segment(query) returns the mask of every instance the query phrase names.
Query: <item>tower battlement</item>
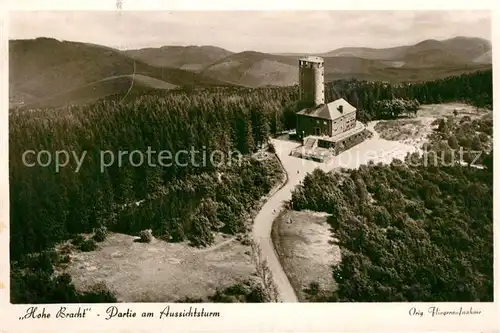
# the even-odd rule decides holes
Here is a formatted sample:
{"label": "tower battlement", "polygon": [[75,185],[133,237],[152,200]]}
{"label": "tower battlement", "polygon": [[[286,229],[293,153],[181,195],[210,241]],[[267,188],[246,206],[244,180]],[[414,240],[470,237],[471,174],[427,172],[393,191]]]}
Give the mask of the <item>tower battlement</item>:
{"label": "tower battlement", "polygon": [[301,58],[298,60],[300,61],[315,63],[324,63],[324,59],[320,57],[316,56],[305,56]]}

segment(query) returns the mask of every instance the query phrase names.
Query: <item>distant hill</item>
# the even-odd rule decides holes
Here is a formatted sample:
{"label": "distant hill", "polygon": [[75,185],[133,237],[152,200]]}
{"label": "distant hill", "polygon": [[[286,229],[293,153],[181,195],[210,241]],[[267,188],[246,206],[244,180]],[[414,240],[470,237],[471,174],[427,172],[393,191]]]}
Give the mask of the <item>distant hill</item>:
{"label": "distant hill", "polygon": [[[252,51],[247,51],[239,53],[235,53],[208,66],[199,73],[216,79],[239,84],[251,87],[274,86],[286,86],[298,84],[298,63],[301,56],[297,55],[286,56],[270,54]],[[355,78],[359,74],[369,74],[372,70],[385,68],[388,66],[378,60],[371,60],[353,57],[336,57],[334,58],[325,58],[325,74],[327,78],[330,77],[335,78],[339,76],[353,74]]]}
{"label": "distant hill", "polygon": [[346,56],[357,57],[366,59],[381,60],[389,60],[400,59],[400,55],[409,47],[407,46],[398,46],[400,47],[387,48],[375,49],[377,48],[357,47],[345,47],[321,54],[319,56],[326,57],[331,57]]}
{"label": "distant hill", "polygon": [[[82,99],[91,100],[102,98],[108,95],[126,93],[129,87],[122,86],[126,79],[116,79],[134,73],[141,75],[138,85],[148,89],[170,89],[177,86],[203,86],[226,85],[226,83],[185,70],[174,68],[161,68],[152,66],[131,58],[119,51],[111,48],[90,44],[74,42],[60,41],[48,38],[39,38],[30,40],[10,40],[9,45],[9,71],[10,101],[16,104],[32,105],[44,100],[49,100],[67,92],[74,96],[79,91],[86,91]],[[107,89],[94,89],[88,90],[88,86],[102,87],[103,83]]]}
{"label": "distant hill", "polygon": [[465,37],[455,37],[448,39],[439,41],[430,39],[412,45],[378,49],[359,47],[350,47],[337,49],[321,55],[325,57],[340,56],[353,56],[368,59],[403,62],[406,67],[425,67],[473,63],[478,58],[491,52],[492,46],[490,41],[481,38]]}
{"label": "distant hill", "polygon": [[122,51],[126,54],[131,57],[153,66],[160,67],[173,67],[193,71],[198,71],[206,66],[232,54],[230,51],[214,46],[165,46],[158,48],[146,48],[134,50],[130,50]]}
{"label": "distant hill", "polygon": [[473,62],[477,58],[487,53],[491,53],[492,49],[491,41],[482,38],[462,37],[455,37],[441,41],[447,51],[451,53],[465,62]]}
{"label": "distant hill", "polygon": [[441,41],[433,40],[427,40],[416,44],[411,47],[407,48],[398,60],[405,61],[405,66],[410,67],[423,67],[438,66],[450,64],[466,64],[473,63],[475,59],[483,55],[491,50],[491,42],[479,38],[458,37]]}
{"label": "distant hill", "polygon": [[[181,87],[201,87],[234,85],[247,87],[288,86],[298,84],[298,60],[303,54],[271,54],[253,51],[235,53],[213,46],[170,46],[123,51],[95,44],[61,41],[49,38],[38,38],[30,40],[10,40],[9,45],[10,73],[9,86],[11,106],[21,105],[28,106],[91,102],[111,95],[116,96],[124,95],[128,92],[134,95],[158,89],[165,90]],[[491,69],[491,42],[480,38],[456,37],[444,40],[426,40],[414,45],[381,49],[365,48],[343,48],[321,54],[325,61],[325,81],[354,78],[372,81],[423,81],[480,70]]]}
{"label": "distant hill", "polygon": [[134,75],[123,75],[110,77],[73,89],[54,94],[48,97],[38,99],[35,103],[26,105],[29,106],[44,107],[65,105],[72,104],[83,104],[92,102],[98,99],[110,96],[116,96],[118,91],[124,97],[130,94],[146,93],[159,90],[168,90],[176,88],[178,86],[150,77],[139,74]]}
{"label": "distant hill", "polygon": [[[466,65],[461,64],[453,66],[449,65],[441,67],[424,67],[420,68],[398,67],[388,67],[381,69],[374,69],[369,73],[326,73],[325,78],[326,82],[340,79],[348,79],[355,78],[360,80],[375,81],[384,81],[393,83],[402,82],[421,82],[444,78],[452,76],[457,76],[462,74],[491,70],[491,64],[481,64]],[[327,58],[331,60],[336,58]]]}
{"label": "distant hill", "polygon": [[[327,57],[323,56],[325,68],[325,78],[326,82],[338,79],[348,79],[353,78],[372,81],[389,81],[393,82],[408,81],[422,81],[481,70],[490,69],[491,65],[479,61],[475,62],[465,63],[458,58],[440,50],[424,51],[417,48],[408,53],[404,61],[398,60],[386,60],[368,59],[351,56],[343,56]],[[276,55],[250,51],[233,54],[203,69],[200,73],[218,80],[251,87],[276,86],[286,86],[298,84],[298,59],[303,55]]]}
{"label": "distant hill", "polygon": [[298,60],[291,57],[287,57],[252,51],[243,51],[245,52],[235,53],[207,66],[200,71],[201,74],[220,80],[233,83],[238,83],[245,86],[256,87],[271,85],[276,86],[287,86],[297,83],[298,73]]}

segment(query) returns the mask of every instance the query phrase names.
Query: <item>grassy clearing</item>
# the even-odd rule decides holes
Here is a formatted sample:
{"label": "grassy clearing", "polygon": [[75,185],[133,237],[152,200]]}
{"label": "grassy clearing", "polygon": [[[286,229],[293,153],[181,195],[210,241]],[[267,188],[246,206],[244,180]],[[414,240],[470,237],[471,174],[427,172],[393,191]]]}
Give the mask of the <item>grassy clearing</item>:
{"label": "grassy clearing", "polygon": [[84,290],[98,282],[104,282],[116,295],[118,302],[174,302],[187,298],[205,299],[215,294],[217,288],[225,288],[249,279],[255,274],[255,268],[252,259],[250,246],[243,245],[234,238],[216,235],[214,245],[208,248],[198,249],[189,246],[185,243],[168,243],[154,238],[151,243],[136,242],[137,237],[115,233],[110,233],[104,242],[99,243],[99,248],[91,252],[74,252],[70,254],[70,261],[65,268],[60,268],[71,275],[77,290]]}
{"label": "grassy clearing", "polygon": [[332,275],[332,265],[336,265],[340,260],[340,249],[336,246],[332,245],[332,235],[330,227],[327,223],[327,215],[310,212],[286,211],[277,218],[273,226],[272,236],[278,255],[287,275],[301,302],[308,301],[308,296],[304,289],[309,288],[311,282],[317,282],[322,290],[332,290],[335,286],[335,282]]}
{"label": "grassy clearing", "polygon": [[420,109],[417,113],[417,117],[425,117],[440,118],[448,116],[454,116],[456,110],[457,116],[462,116],[466,115],[472,117],[479,117],[489,112],[488,110],[461,103],[443,103],[441,104],[435,104],[421,105]]}

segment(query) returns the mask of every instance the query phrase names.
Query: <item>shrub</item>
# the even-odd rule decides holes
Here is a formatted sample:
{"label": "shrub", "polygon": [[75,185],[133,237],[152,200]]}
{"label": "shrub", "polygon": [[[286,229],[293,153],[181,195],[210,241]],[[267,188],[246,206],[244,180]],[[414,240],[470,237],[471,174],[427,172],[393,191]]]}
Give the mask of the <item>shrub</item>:
{"label": "shrub", "polygon": [[83,235],[79,234],[75,236],[71,242],[74,246],[78,247],[83,243],[84,243],[86,239]]}
{"label": "shrub", "polygon": [[46,251],[42,251],[44,252],[30,254],[26,256],[25,263],[26,267],[33,271],[40,271],[45,273],[52,274],[53,272],[53,265],[54,261],[51,255]]}
{"label": "shrub", "polygon": [[469,116],[463,116],[460,120],[460,124],[464,123],[465,122],[469,122],[471,121],[471,117]]}
{"label": "shrub", "polygon": [[61,256],[59,260],[59,263],[67,263],[71,262],[71,258],[70,256],[66,254],[66,255]]}
{"label": "shrub", "polygon": [[71,253],[72,249],[72,248],[71,244],[66,243],[64,244],[59,248],[59,252],[62,254],[67,254]]}
{"label": "shrub", "polygon": [[104,282],[99,282],[94,285],[87,291],[80,294],[79,297],[79,301],[82,303],[113,303],[117,302],[116,296],[108,287]]}
{"label": "shrub", "polygon": [[318,282],[314,281],[312,282],[310,282],[309,287],[310,288],[306,289],[306,292],[312,296],[314,296],[318,295],[320,291],[320,287]]}
{"label": "shrub", "polygon": [[105,240],[107,236],[107,231],[106,227],[103,226],[94,230],[94,232],[93,239],[97,242],[101,242]]}
{"label": "shrub", "polygon": [[94,250],[98,247],[97,246],[96,242],[92,239],[87,239],[89,240],[85,240],[79,247],[80,250],[84,252],[89,252]]}
{"label": "shrub", "polygon": [[444,133],[448,133],[449,129],[449,127],[445,119],[440,119],[439,121],[438,130],[439,132]]}
{"label": "shrub", "polygon": [[153,238],[152,231],[151,229],[146,229],[148,230],[143,230],[139,233],[140,241],[141,242],[145,243],[149,243],[151,242]]}
{"label": "shrub", "polygon": [[268,152],[272,153],[272,154],[276,153],[276,151],[275,147],[273,143],[269,143],[268,146]]}
{"label": "shrub", "polygon": [[222,289],[218,288],[214,294],[214,295],[208,297],[211,302],[218,303],[238,303],[242,302],[247,303],[262,303],[266,302],[266,297],[262,287],[259,283],[257,283],[250,281],[244,281],[241,283],[237,283],[231,286]]}
{"label": "shrub", "polygon": [[472,141],[472,149],[478,151],[482,151],[482,144],[480,139],[479,136],[475,136]]}
{"label": "shrub", "polygon": [[251,241],[249,237],[245,235],[241,240],[241,244],[247,246],[251,245]]}
{"label": "shrub", "polygon": [[457,149],[459,146],[458,140],[457,139],[455,135],[451,135],[448,139],[448,143],[451,148],[453,149]]}

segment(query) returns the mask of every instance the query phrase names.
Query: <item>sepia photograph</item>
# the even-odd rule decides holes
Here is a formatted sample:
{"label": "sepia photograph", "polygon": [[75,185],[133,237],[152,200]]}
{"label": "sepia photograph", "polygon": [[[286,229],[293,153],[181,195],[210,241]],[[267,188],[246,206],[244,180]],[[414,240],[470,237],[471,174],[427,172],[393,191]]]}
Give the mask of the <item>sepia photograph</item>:
{"label": "sepia photograph", "polygon": [[[8,26],[8,116],[10,304],[109,303],[245,303],[494,302],[493,193],[493,90],[492,15],[490,11],[460,10],[186,11],[124,11],[119,1],[113,11],[11,11]],[[481,313],[475,307],[457,305],[451,309],[422,309],[429,316],[472,316]],[[403,314],[418,317],[421,309],[408,307]],[[108,308],[110,317],[119,315],[118,308]]]}

